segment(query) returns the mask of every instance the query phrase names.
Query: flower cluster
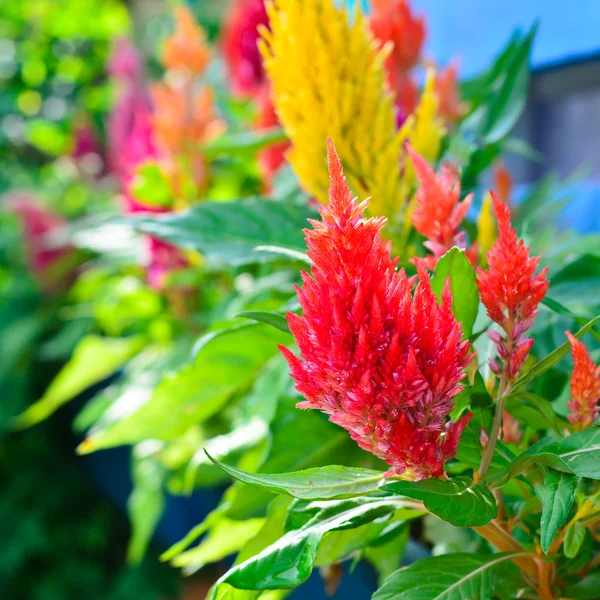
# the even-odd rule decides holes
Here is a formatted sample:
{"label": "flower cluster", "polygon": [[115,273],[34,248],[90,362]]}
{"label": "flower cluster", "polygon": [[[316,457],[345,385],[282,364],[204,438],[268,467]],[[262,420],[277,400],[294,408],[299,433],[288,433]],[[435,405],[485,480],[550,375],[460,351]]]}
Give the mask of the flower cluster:
{"label": "flower cluster", "polygon": [[[433,269],[438,259],[454,246],[466,249],[466,233],[460,227],[470,208],[473,197],[471,193],[460,203],[460,182],[457,172],[447,165],[442,165],[441,174],[437,175],[422,156],[421,156],[407,143],[407,149],[418,179],[420,186],[415,197],[415,202],[411,216],[411,220],[416,230],[428,240],[423,245],[433,253],[421,261],[429,268]],[[477,251],[475,247],[467,251],[468,257],[474,265],[477,258]]]}
{"label": "flower cluster", "polygon": [[320,209],[321,220],[311,222],[314,230],[306,230],[306,241],[313,264],[312,277],[303,272],[303,287],[297,291],[304,316],[288,313],[288,323],[300,350],[300,357],[282,347],[298,390],[306,399],[297,406],[321,410],[330,416],[330,420],[346,429],[362,448],[385,460],[390,466],[388,473],[417,479],[442,475],[446,461],[455,454],[458,441],[468,417],[456,423],[449,421],[454,397],[460,392],[465,368],[470,359],[468,341],[463,341],[460,326],[452,314],[452,297],[447,285],[440,305],[432,290],[426,270],[419,266],[419,282],[413,296],[413,283],[390,255],[390,244],[380,236],[386,219],[381,217],[365,219],[362,215],[368,203],[356,203],[344,177],[341,164],[330,140],[328,151],[330,178],[329,203]]}
{"label": "flower cluster", "polygon": [[546,278],[547,268],[536,275],[540,257],[530,257],[529,248],[518,238],[515,230],[511,228],[510,209],[491,191],[499,232],[498,238],[487,255],[488,270],[478,269],[477,281],[482,301],[486,308],[489,317],[503,329],[505,337],[495,330],[487,333],[495,344],[496,350],[504,368],[494,359],[490,359],[490,368],[498,375],[503,374],[509,383],[517,377],[534,342],[523,334],[532,326],[538,306],[546,294],[549,284]]}
{"label": "flower cluster", "polygon": [[334,0],[275,0],[267,3],[270,29],[260,26],[262,38],[259,42],[265,68],[273,84],[273,100],[278,116],[292,144],[287,157],[305,189],[323,203],[327,200],[328,177],[325,162],[325,139],[330,136],[336,144],[352,189],[362,196],[371,196],[377,200],[377,207],[371,206],[372,214],[393,214],[398,212],[403,197],[400,167],[402,155],[401,139],[397,130],[392,94],[388,90],[384,68],[385,52],[377,52],[373,38],[362,15],[358,14],[352,24],[346,11],[336,7]]}
{"label": "flower cluster", "polygon": [[584,344],[570,333],[566,332],[571,348],[574,365],[570,381],[571,400],[567,403],[571,413],[566,417],[577,431],[588,427],[594,423],[600,413],[600,366],[595,365]]}

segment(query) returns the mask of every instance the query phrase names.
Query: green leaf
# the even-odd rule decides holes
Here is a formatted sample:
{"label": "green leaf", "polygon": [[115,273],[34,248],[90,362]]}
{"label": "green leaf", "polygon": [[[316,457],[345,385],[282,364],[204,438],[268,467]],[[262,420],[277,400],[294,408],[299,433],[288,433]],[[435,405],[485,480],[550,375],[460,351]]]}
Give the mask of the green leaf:
{"label": "green leaf", "polygon": [[253,310],[251,311],[245,311],[236,315],[236,317],[242,317],[265,323],[283,332],[290,333],[286,318],[281,313],[264,311]]}
{"label": "green leaf", "polygon": [[506,409],[509,413],[520,421],[539,431],[551,429],[557,433],[561,434],[566,424],[561,421],[557,416],[551,403],[547,400],[535,394],[524,392],[518,392],[515,394],[510,394],[506,399]]}
{"label": "green leaf", "polygon": [[289,337],[265,325],[260,324],[237,328],[226,335],[219,335],[206,342],[198,352],[193,362],[186,365],[175,373],[168,373],[157,386],[151,398],[130,416],[114,423],[96,435],[91,435],[79,449],[84,453],[113,446],[136,443],[148,439],[170,440],[180,436],[192,426],[202,422],[219,412],[233,395],[247,388],[260,368],[278,351],[277,344],[287,342]]}
{"label": "green leaf", "polygon": [[541,530],[541,546],[544,552],[547,553],[555,534],[565,521],[573,503],[578,480],[576,476],[551,469],[543,469],[544,476],[542,482],[534,488],[535,493],[540,500],[542,505]]}
{"label": "green leaf", "polygon": [[305,252],[306,247],[302,230],[307,224],[307,219],[316,217],[316,213],[306,206],[258,198],[243,199],[226,202],[202,202],[188,210],[157,216],[142,216],[128,221],[136,230],[165,240],[179,247],[199,251],[208,259],[235,266],[267,261],[277,258],[281,255],[273,252],[254,252],[257,246],[275,246],[301,253]]}
{"label": "green leaf", "polygon": [[239,521],[223,518],[215,525],[200,545],[184,552],[172,559],[171,563],[176,567],[188,567],[192,567],[195,571],[207,564],[219,561],[233,553],[238,552],[245,544],[256,536],[264,525],[264,519],[260,518]]}
{"label": "green leaf", "polygon": [[127,508],[132,528],[132,533],[128,548],[127,559],[129,563],[138,564],[142,561],[146,550],[165,507],[165,499],[163,487],[166,477],[166,470],[159,460],[152,454],[147,454],[143,447],[146,442],[137,446],[134,450],[132,458],[132,470],[133,490],[127,502]]}
{"label": "green leaf", "polygon": [[284,131],[281,127],[274,127],[264,130],[223,135],[211,142],[202,146],[201,150],[204,155],[210,158],[222,155],[241,155],[254,154],[274,144],[284,142],[288,139]]}
{"label": "green leaf", "polygon": [[[557,348],[543,359],[537,362],[530,370],[519,377],[515,382],[512,387],[511,393],[513,394],[531,381],[535,379],[562,360],[570,352],[570,345],[568,341]],[[589,321],[578,331],[573,336],[580,338],[596,324],[600,319],[600,315]]]}
{"label": "green leaf", "polygon": [[580,521],[577,521],[570,525],[566,532],[563,547],[564,554],[568,558],[574,558],[579,552],[583,543],[586,533],[586,529]]}
{"label": "green leaf", "polygon": [[134,197],[148,205],[160,207],[171,206],[173,198],[170,185],[157,163],[147,162],[137,169],[135,177],[132,183],[132,193]]}
{"label": "green leaf", "polygon": [[240,589],[282,589],[295,587],[307,580],[311,573],[324,535],[329,532],[355,528],[377,519],[388,518],[399,507],[397,502],[390,499],[363,498],[361,499],[322,503],[323,508],[300,529],[290,531],[278,540],[254,556],[230,569],[219,581]]}
{"label": "green leaf", "polygon": [[70,361],[65,365],[52,382],[41,399],[28,408],[25,412],[16,419],[15,426],[21,428],[32,426],[44,420],[64,404],[93,385],[105,379],[116,371],[134,355],[142,349],[146,341],[143,336],[133,336],[119,339],[105,338],[95,335],[89,335],[82,339],[77,346]]}
{"label": "green leaf", "polygon": [[458,527],[468,527],[484,525],[497,516],[497,506],[493,495],[484,482],[474,483],[467,477],[457,477],[449,480],[429,479],[417,482],[405,481],[398,481],[383,486],[383,490],[423,501],[425,508],[442,519]]}
{"label": "green leaf", "polygon": [[452,294],[452,303],[453,313],[457,320],[461,322],[465,339],[471,335],[473,326],[477,315],[479,304],[479,294],[476,282],[476,274],[465,254],[465,251],[458,248],[453,248],[438,260],[431,284],[433,290],[440,301],[446,280],[450,278],[450,287]]}
{"label": "green leaf", "polygon": [[225,464],[221,463],[207,453],[208,458],[234,478],[247,484],[267,489],[274,493],[285,494],[302,499],[319,499],[324,500],[358,495],[368,493],[379,489],[383,481],[383,473],[378,471],[333,465],[289,473],[279,474],[256,474],[245,472]]}
{"label": "green leaf", "polygon": [[500,479],[504,481],[508,478],[524,471],[531,467],[547,466],[563,472],[600,481],[600,427],[593,426],[563,438],[559,438],[548,436],[539,441],[513,460],[500,475]]}
{"label": "green leaf", "polygon": [[585,576],[585,577],[578,576],[571,582],[567,583],[563,590],[565,597],[575,600],[597,600],[600,587],[600,572],[596,572]]}
{"label": "green leaf", "polygon": [[495,578],[495,569],[504,562],[525,554],[506,553],[498,554],[477,554],[455,553],[420,560],[406,568],[398,570],[389,577],[373,596],[373,600],[491,600]]}

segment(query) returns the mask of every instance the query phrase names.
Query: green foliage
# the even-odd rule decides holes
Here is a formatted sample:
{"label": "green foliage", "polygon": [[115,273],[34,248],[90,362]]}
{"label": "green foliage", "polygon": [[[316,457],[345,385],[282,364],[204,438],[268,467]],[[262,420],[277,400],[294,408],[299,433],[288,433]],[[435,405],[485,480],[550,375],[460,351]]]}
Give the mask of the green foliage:
{"label": "green foliage", "polygon": [[475,272],[463,250],[453,248],[437,261],[431,286],[440,301],[447,279],[449,284],[452,295],[452,301],[453,313],[457,321],[461,322],[463,333],[466,338],[470,337],[477,315],[479,304],[479,294],[476,282]]}
{"label": "green foliage", "polygon": [[258,246],[273,246],[301,253],[306,249],[302,229],[306,224],[306,219],[316,216],[314,212],[305,206],[258,198],[247,199],[224,202],[203,202],[184,212],[172,213],[158,217],[138,217],[132,223],[135,230],[164,239],[180,247],[199,251],[209,260],[228,265],[237,266],[272,260],[279,255],[271,251],[256,252]]}
{"label": "green foliage", "polygon": [[377,490],[383,481],[383,473],[377,471],[333,465],[291,473],[268,475],[248,473],[219,462],[207,453],[209,459],[234,478],[244,483],[264,488],[275,493],[283,493],[299,499],[323,500],[355,496]]}
{"label": "green foliage", "polygon": [[105,379],[121,367],[125,362],[142,349],[146,339],[140,336],[119,339],[105,338],[94,335],[90,335],[81,340],[75,350],[72,358],[57,376],[40,400],[28,408],[16,421],[16,426],[22,428],[34,425],[45,419],[64,404],[91,386]]}
{"label": "green foliage", "polygon": [[576,476],[550,469],[543,469],[543,481],[535,487],[535,492],[542,505],[541,530],[541,546],[544,552],[547,553],[557,531],[564,524],[573,503],[578,481]]}
{"label": "green foliage", "polygon": [[441,556],[420,560],[409,567],[395,572],[385,581],[383,585],[373,596],[373,600],[471,600],[475,598],[482,600],[491,600],[493,596],[496,570],[504,562],[512,559],[514,554],[502,554],[488,555],[460,553]]}
{"label": "green foliage", "polygon": [[456,526],[463,527],[468,527],[485,525],[496,516],[498,511],[494,497],[484,482],[474,483],[465,477],[457,477],[446,481],[435,479],[429,479],[417,482],[403,481],[398,481],[385,485],[382,489],[404,496],[423,501],[424,507],[432,513]]}

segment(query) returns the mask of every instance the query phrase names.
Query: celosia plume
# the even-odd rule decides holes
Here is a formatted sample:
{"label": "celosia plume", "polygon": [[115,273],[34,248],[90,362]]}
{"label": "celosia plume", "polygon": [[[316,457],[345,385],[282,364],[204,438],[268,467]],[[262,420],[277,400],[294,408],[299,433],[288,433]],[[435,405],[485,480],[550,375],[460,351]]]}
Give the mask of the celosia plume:
{"label": "celosia plume", "polygon": [[153,127],[158,140],[169,153],[176,153],[185,149],[187,142],[195,144],[209,141],[224,132],[224,124],[216,115],[214,105],[214,96],[212,89],[204,87],[196,92],[187,86],[183,89],[176,89],[165,83],[159,83],[150,88],[155,109],[153,115]]}
{"label": "celosia plume", "polygon": [[[495,343],[499,358],[504,364],[504,374],[509,382],[517,377],[534,342],[523,335],[531,326],[537,313],[538,306],[546,294],[549,283],[546,278],[547,268],[543,269],[539,274],[535,274],[540,258],[529,256],[529,248],[517,236],[516,231],[511,228],[509,207],[491,191],[499,232],[498,238],[487,255],[488,270],[478,269],[477,281],[482,301],[487,310],[488,316],[505,331],[504,339],[497,331],[487,333]],[[493,359],[489,364],[495,373],[500,374],[503,368]]]}
{"label": "celosia plume", "polygon": [[204,71],[210,58],[210,52],[206,43],[204,31],[196,22],[191,12],[183,3],[175,8],[176,31],[165,43],[162,60],[166,69],[188,71],[193,75],[199,75]]}
{"label": "celosia plume", "polygon": [[313,260],[312,277],[303,272],[303,287],[297,291],[304,316],[288,313],[288,323],[300,350],[300,357],[282,347],[298,390],[306,399],[297,406],[321,410],[329,415],[331,421],[345,428],[361,447],[386,461],[390,466],[389,473],[418,479],[443,475],[445,462],[455,454],[458,441],[468,417],[455,424],[449,420],[454,398],[460,391],[465,368],[470,359],[468,341],[463,341],[461,330],[453,315],[451,292],[446,284],[440,306],[431,288],[427,272],[419,266],[419,282],[413,297],[412,283],[403,271],[396,271],[397,260],[390,257],[390,244],[380,236],[386,218],[363,218],[366,202],[359,204],[353,198],[332,143],[329,141],[328,158],[330,177],[329,203],[320,209],[321,221],[311,221],[314,229],[305,231],[309,257]]}
{"label": "celosia plume", "polygon": [[477,247],[479,254],[479,259],[481,266],[486,266],[487,262],[486,254],[491,248],[497,236],[496,226],[493,218],[492,197],[488,192],[484,197],[477,222]]}
{"label": "celosia plume", "polygon": [[505,166],[501,161],[495,165],[493,172],[494,185],[498,195],[503,202],[510,206],[512,198],[512,193],[514,185],[513,178],[509,170]]}
{"label": "celosia plume", "polygon": [[[420,185],[416,194],[411,219],[416,230],[428,240],[424,244],[433,254],[422,260],[428,268],[433,269],[438,259],[454,246],[466,249],[466,233],[459,228],[468,213],[474,196],[470,194],[460,203],[460,180],[456,172],[450,166],[442,165],[440,175],[436,174],[424,158],[417,153],[408,143],[406,147]],[[475,247],[466,253],[472,263],[476,265],[477,255]]]}
{"label": "celosia plume", "polygon": [[468,105],[460,100],[460,96],[458,82],[458,68],[456,63],[451,63],[436,73],[435,82],[435,91],[439,104],[439,114],[447,123],[452,124],[465,115],[468,109]]}
{"label": "celosia plume", "polygon": [[567,331],[566,334],[570,343],[573,360],[573,369],[570,381],[571,400],[567,403],[571,413],[566,417],[576,430],[581,430],[590,426],[596,421],[600,412],[600,366],[595,365],[584,344]]}
{"label": "celosia plume", "polygon": [[358,13],[351,24],[346,10],[336,8],[333,0],[275,0],[266,2],[271,30],[261,26],[259,45],[266,69],[273,84],[273,99],[277,114],[292,144],[287,156],[304,188],[324,203],[327,199],[328,177],[325,165],[325,139],[330,136],[335,142],[351,188],[362,196],[371,195],[377,202],[370,207],[370,213],[394,216],[404,208],[400,168],[402,154],[401,139],[396,129],[396,120],[392,96],[387,87],[383,64],[386,52],[379,52],[362,15]]}
{"label": "celosia plume", "polygon": [[257,44],[259,37],[258,29],[259,25],[268,26],[268,17],[263,0],[236,0],[225,20],[223,29],[222,38],[223,53],[228,67],[232,88],[235,94],[242,96],[254,96],[261,92],[266,79],[261,56]]}

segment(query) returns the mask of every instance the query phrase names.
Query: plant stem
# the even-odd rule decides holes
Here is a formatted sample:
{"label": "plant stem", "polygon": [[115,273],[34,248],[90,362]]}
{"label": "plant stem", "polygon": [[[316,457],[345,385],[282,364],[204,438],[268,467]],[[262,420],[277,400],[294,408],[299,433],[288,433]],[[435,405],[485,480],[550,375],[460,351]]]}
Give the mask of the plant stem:
{"label": "plant stem", "polygon": [[501,384],[498,400],[496,404],[496,410],[491,428],[487,446],[483,455],[478,474],[479,474],[479,479],[482,479],[489,467],[491,463],[495,449],[502,421],[504,409],[505,397],[504,390],[505,386]]}

